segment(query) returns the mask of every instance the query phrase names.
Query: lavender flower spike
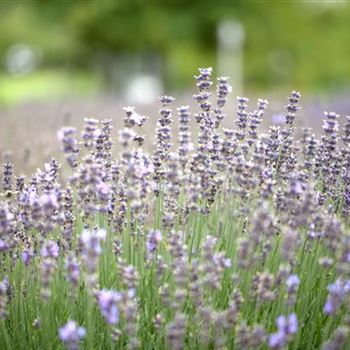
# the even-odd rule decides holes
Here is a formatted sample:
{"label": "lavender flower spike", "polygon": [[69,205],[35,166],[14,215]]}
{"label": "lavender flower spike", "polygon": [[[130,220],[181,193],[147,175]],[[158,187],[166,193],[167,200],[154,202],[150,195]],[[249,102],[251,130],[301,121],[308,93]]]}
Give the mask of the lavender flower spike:
{"label": "lavender flower spike", "polygon": [[113,290],[102,290],[97,293],[97,301],[100,308],[101,312],[105,319],[108,324],[113,325],[118,323],[119,321],[119,312],[118,303],[121,299],[121,294]]}
{"label": "lavender flower spike", "polygon": [[0,320],[2,319],[6,319],[6,318],[8,315],[7,309],[8,301],[9,301],[8,298],[9,282],[7,278],[6,278],[1,281],[0,282]]}
{"label": "lavender flower spike", "polygon": [[153,253],[156,249],[158,245],[158,243],[162,240],[162,236],[160,231],[158,230],[151,230],[148,235],[147,238],[147,244],[146,242],[147,249],[149,253]]}
{"label": "lavender flower spike", "polygon": [[48,241],[41,249],[41,256],[45,258],[49,257],[56,258],[59,256],[59,248],[58,244],[54,241]]}
{"label": "lavender flower spike", "polygon": [[276,326],[277,324],[278,331],[270,336],[269,341],[269,347],[272,349],[279,349],[283,348],[286,344],[288,340],[290,335],[293,334],[297,333],[298,327],[298,322],[295,313],[291,314],[287,317],[283,315],[279,316],[276,321]]}
{"label": "lavender flower spike", "polygon": [[86,336],[86,331],[84,327],[79,327],[75,321],[71,320],[70,319],[63,327],[59,329],[59,337],[61,340],[69,350],[77,350],[79,347],[79,341]]}
{"label": "lavender flower spike", "polygon": [[83,230],[83,231],[80,237],[80,242],[83,247],[83,255],[86,255],[86,258],[99,256],[101,254],[102,250],[100,243],[104,241],[106,236],[106,232],[103,228],[98,230],[93,230],[91,231],[87,230]]}
{"label": "lavender flower spike", "polygon": [[334,314],[340,307],[344,301],[346,296],[350,293],[350,281],[342,281],[341,279],[337,279],[334,283],[329,285],[328,288],[329,294],[326,302],[323,309],[324,313],[330,315],[330,314]]}
{"label": "lavender flower spike", "polygon": [[287,280],[286,283],[288,291],[295,291],[298,287],[300,283],[300,281],[297,275],[290,275]]}

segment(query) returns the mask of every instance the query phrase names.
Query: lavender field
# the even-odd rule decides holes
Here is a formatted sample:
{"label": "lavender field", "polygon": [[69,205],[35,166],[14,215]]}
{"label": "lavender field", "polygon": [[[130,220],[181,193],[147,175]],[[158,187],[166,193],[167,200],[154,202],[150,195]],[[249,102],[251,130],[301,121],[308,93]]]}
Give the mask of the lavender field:
{"label": "lavender field", "polygon": [[61,149],[59,160],[52,158],[35,172],[21,176],[9,159],[5,159],[1,178],[0,203],[0,349],[131,349],[236,349],[350,350],[350,236],[349,223],[350,201],[350,116],[325,111],[321,135],[310,128],[297,127],[302,94],[293,90],[282,113],[284,123],[261,128],[269,108],[268,100],[249,101],[246,97],[237,97],[238,107],[235,114],[224,109],[226,103],[234,98],[228,77],[220,77],[214,82],[211,68],[201,68],[195,77],[197,90],[193,97],[196,107],[182,106],[174,109],[174,97],[160,96],[159,117],[152,136],[149,118],[140,114],[132,107],[125,107],[121,125],[114,129],[111,121],[86,118],[82,130],[67,125],[56,130]]}

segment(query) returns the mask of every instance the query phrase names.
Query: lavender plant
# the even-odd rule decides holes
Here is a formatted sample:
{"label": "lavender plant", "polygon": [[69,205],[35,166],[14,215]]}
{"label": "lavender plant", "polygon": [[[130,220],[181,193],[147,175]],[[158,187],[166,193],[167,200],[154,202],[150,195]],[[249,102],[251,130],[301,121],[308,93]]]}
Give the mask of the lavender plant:
{"label": "lavender plant", "polygon": [[[297,130],[294,126],[300,107],[300,93],[292,91],[285,113],[285,126],[270,126],[267,132],[259,131],[259,126],[267,110],[268,101],[259,99],[256,108],[251,108],[247,97],[238,97],[237,116],[230,121],[232,128],[222,128],[223,108],[232,91],[227,77],[218,77],[215,97],[211,98],[213,82],[211,68],[204,68],[195,76],[198,92],[193,95],[199,110],[191,112],[189,106],[179,106],[174,113],[174,97],[162,96],[152,153],[147,153],[142,147],[145,137],[140,131],[147,120],[132,107],[125,107],[124,128],[118,131],[119,140],[112,140],[110,120],[86,119],[80,138],[76,128],[64,127],[57,133],[68,167],[68,176],[64,179],[60,164],[53,159],[31,176],[17,176],[11,161],[3,165],[0,207],[0,349],[294,349],[350,349],[350,237],[349,233],[350,189],[350,116],[345,117],[342,124],[337,114],[328,111],[323,126],[324,133],[319,140],[310,129]],[[120,142],[120,155],[112,157],[113,142]],[[173,118],[178,118],[178,134],[174,135]],[[197,122],[198,131],[190,128],[192,117]]]}

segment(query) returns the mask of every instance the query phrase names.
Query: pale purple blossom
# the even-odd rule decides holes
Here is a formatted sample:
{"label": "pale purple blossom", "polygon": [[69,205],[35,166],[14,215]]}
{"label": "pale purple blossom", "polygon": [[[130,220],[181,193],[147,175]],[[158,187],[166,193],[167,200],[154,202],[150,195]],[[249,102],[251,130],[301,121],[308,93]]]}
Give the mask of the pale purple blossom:
{"label": "pale purple blossom", "polygon": [[42,195],[39,200],[45,212],[49,213],[53,210],[57,208],[58,206],[57,194],[54,192],[50,192]]}
{"label": "pale purple blossom", "polygon": [[1,281],[0,282],[0,319],[7,319],[5,318],[9,315],[8,314],[7,308],[9,299],[8,292],[8,291],[10,287],[9,280],[6,278],[5,278]]}
{"label": "pale purple blossom", "polygon": [[80,268],[79,264],[77,260],[74,256],[71,255],[67,257],[66,260],[65,266],[67,271],[67,277],[73,287],[76,287],[78,284],[79,279],[80,275]]}
{"label": "pale purple blossom", "polygon": [[108,324],[113,325],[118,323],[119,321],[119,309],[118,304],[121,300],[121,294],[113,290],[102,290],[97,293],[97,301],[100,308],[100,310],[105,319]]}
{"label": "pale purple blossom", "polygon": [[80,340],[84,338],[86,334],[86,331],[84,327],[79,327],[76,322],[77,321],[71,320],[64,325],[64,326],[59,329],[59,337],[61,340],[69,350],[76,350],[79,348],[79,344]]}
{"label": "pale purple blossom", "polygon": [[59,256],[59,250],[60,250],[58,245],[57,242],[50,240],[46,242],[45,242],[41,249],[41,256],[45,258],[49,257],[56,258]]}
{"label": "pale purple blossom", "polygon": [[27,266],[28,266],[31,261],[32,260],[34,256],[32,252],[29,250],[24,250],[21,255],[22,261],[26,267]]}
{"label": "pale purple blossom", "polygon": [[101,244],[105,239],[106,235],[106,231],[104,229],[90,230],[85,229],[81,234],[80,238],[80,242],[82,246],[82,252],[83,254],[86,258],[94,256],[98,256],[100,255],[102,251]]}
{"label": "pale purple blossom", "polygon": [[276,323],[278,331],[270,336],[269,341],[269,347],[273,349],[280,349],[284,347],[288,341],[290,335],[297,333],[298,327],[298,323],[296,315],[293,313],[288,316],[281,315],[277,318]]}
{"label": "pale purple blossom", "polygon": [[329,294],[323,309],[324,313],[330,315],[330,314],[334,314],[340,307],[344,301],[346,296],[350,293],[350,280],[348,281],[344,281],[340,279],[338,279],[333,283],[328,286],[328,288]]}
{"label": "pale purple blossom", "polygon": [[286,281],[286,283],[288,291],[296,290],[300,283],[300,281],[297,275],[290,275]]}
{"label": "pale purple blossom", "polygon": [[272,334],[269,339],[269,347],[273,349],[280,348],[281,348],[285,345],[286,341],[286,335],[283,333],[278,332],[273,334]]}
{"label": "pale purple blossom", "polygon": [[162,236],[160,231],[158,230],[151,230],[148,235],[147,238],[147,244],[146,242],[147,249],[149,253],[153,253],[156,249],[158,245],[158,243],[162,240]]}
{"label": "pale purple blossom", "polygon": [[83,263],[88,271],[87,278],[87,282],[91,291],[96,286],[98,275],[97,277],[97,273],[99,258],[102,252],[102,248],[101,243],[105,240],[106,236],[106,230],[102,229],[89,230],[85,229],[82,233],[80,237],[79,244]]}
{"label": "pale purple blossom", "polygon": [[7,242],[5,240],[1,239],[0,240],[0,252],[4,252],[4,251],[8,250],[9,246]]}

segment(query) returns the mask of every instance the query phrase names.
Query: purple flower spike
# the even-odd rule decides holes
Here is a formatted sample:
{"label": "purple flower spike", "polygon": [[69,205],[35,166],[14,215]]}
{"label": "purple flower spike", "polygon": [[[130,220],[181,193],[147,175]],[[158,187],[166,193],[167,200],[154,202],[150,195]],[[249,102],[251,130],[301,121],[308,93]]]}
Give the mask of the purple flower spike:
{"label": "purple flower spike", "polygon": [[75,321],[71,320],[70,319],[63,327],[59,329],[59,336],[61,340],[69,350],[77,350],[79,346],[79,341],[86,336],[86,332],[84,327],[79,327]]}
{"label": "purple flower spike", "polygon": [[100,255],[102,251],[101,244],[105,239],[106,235],[106,231],[103,229],[99,229],[97,230],[84,230],[81,235],[80,238],[80,243],[82,244],[83,248],[83,255],[87,255],[87,257],[92,256],[98,256]]}
{"label": "purple flower spike", "polygon": [[350,290],[350,281],[344,281],[340,279],[337,279],[336,281],[328,286],[329,295],[323,309],[324,313],[329,315],[334,313],[340,308],[346,297],[349,294]]}
{"label": "purple flower spike", "polygon": [[148,235],[147,238],[147,244],[146,242],[147,249],[149,253],[153,253],[156,249],[158,245],[158,243],[162,240],[162,236],[160,231],[158,230],[151,230]]}
{"label": "purple flower spike", "polygon": [[100,308],[101,312],[105,319],[108,324],[113,325],[118,323],[119,321],[119,312],[118,303],[121,299],[121,294],[113,290],[102,290],[98,292],[97,297],[97,301]]}
{"label": "purple flower spike", "polygon": [[59,248],[58,244],[54,241],[49,241],[45,243],[41,250],[41,256],[45,258],[48,257],[57,258],[59,255]]}
{"label": "purple flower spike", "polygon": [[33,257],[33,256],[32,252],[28,251],[29,250],[24,250],[21,255],[23,263],[26,265],[24,266],[28,266],[31,261]]}
{"label": "purple flower spike", "polygon": [[9,246],[5,240],[1,239],[0,240],[0,252],[4,252],[4,251],[8,250]]}
{"label": "purple flower spike", "polygon": [[273,349],[279,349],[283,348],[286,344],[290,335],[293,334],[297,333],[298,327],[298,323],[296,315],[293,313],[286,317],[286,316],[282,315],[277,318],[276,323],[278,329],[277,333],[272,334],[269,339],[269,347]]}
{"label": "purple flower spike", "polygon": [[288,293],[295,293],[299,287],[300,281],[297,275],[291,275],[287,278],[286,282]]}
{"label": "purple flower spike", "polygon": [[271,335],[269,341],[269,347],[273,349],[275,349],[282,348],[286,342],[286,335],[283,333],[275,333]]}
{"label": "purple flower spike", "polygon": [[333,301],[331,298],[328,298],[323,308],[324,313],[329,315],[334,313],[335,311],[335,309]]}
{"label": "purple flower spike", "polygon": [[287,333],[290,334],[296,334],[298,329],[298,321],[295,313],[294,313],[290,315],[289,314],[287,329]]}

